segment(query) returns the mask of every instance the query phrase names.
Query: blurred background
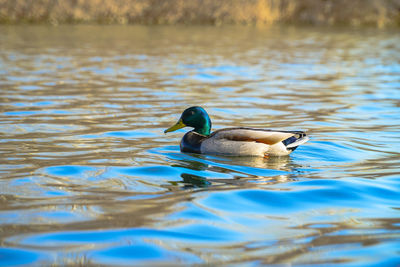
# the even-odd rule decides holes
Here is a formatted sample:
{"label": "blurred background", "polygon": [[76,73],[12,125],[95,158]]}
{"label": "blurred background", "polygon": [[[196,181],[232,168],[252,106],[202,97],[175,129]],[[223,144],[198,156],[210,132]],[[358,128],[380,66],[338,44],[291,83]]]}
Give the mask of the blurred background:
{"label": "blurred background", "polygon": [[351,1],[343,0],[224,0],[217,1],[209,0],[194,0],[188,1],[180,0],[50,0],[0,0],[0,23],[48,23],[52,24],[69,23],[98,23],[107,24],[111,23],[124,24],[130,23],[149,24],[209,24],[213,25],[230,24],[273,24],[277,23],[292,24],[333,25],[391,27],[400,25],[400,0],[355,0]]}

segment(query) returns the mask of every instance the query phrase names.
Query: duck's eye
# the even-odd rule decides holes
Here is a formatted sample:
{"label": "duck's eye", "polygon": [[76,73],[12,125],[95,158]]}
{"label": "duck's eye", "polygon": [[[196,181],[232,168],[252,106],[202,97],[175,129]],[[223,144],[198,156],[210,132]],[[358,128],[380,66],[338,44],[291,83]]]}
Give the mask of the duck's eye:
{"label": "duck's eye", "polygon": [[196,113],[194,111],[190,111],[190,115],[194,115]]}

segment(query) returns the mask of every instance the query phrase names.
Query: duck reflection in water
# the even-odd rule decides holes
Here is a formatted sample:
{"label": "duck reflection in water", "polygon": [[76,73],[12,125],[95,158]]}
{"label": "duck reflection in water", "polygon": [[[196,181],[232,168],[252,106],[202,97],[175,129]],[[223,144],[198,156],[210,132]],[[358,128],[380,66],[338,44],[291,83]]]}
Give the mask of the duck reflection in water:
{"label": "duck reflection in water", "polygon": [[243,185],[251,182],[257,184],[264,184],[281,183],[291,181],[295,179],[292,171],[293,165],[289,157],[264,158],[258,157],[240,157],[212,156],[187,153],[183,154],[177,153],[173,153],[173,159],[174,163],[170,166],[182,169],[181,176],[185,184],[184,188],[201,187],[201,188],[218,185]]}

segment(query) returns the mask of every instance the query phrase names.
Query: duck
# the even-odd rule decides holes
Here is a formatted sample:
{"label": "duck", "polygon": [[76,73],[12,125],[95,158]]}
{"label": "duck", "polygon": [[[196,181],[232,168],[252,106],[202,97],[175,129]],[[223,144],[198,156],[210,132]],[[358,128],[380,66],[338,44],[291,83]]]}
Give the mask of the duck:
{"label": "duck", "polygon": [[254,156],[268,158],[272,156],[286,156],[295,150],[298,146],[306,142],[310,139],[304,131],[280,131],[274,130],[242,127],[224,128],[211,132],[212,123],[210,118],[205,109],[199,106],[195,106],[187,108],[183,111],[177,123],[164,131],[165,134],[186,127],[190,127],[194,129],[185,134],[181,140],[180,145],[181,152],[216,155],[239,156]]}

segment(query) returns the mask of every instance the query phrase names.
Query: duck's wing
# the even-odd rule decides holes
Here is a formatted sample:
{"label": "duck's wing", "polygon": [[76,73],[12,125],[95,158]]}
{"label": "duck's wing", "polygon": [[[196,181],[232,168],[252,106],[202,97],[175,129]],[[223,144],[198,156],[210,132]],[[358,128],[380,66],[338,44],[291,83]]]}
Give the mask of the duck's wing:
{"label": "duck's wing", "polygon": [[243,128],[226,128],[222,129],[216,131],[211,134],[210,138],[231,140],[232,141],[247,141],[252,142],[250,141],[262,143],[269,145],[272,145],[277,143],[288,139],[295,136],[295,139],[305,136],[305,133],[300,131],[279,131],[263,129]]}

